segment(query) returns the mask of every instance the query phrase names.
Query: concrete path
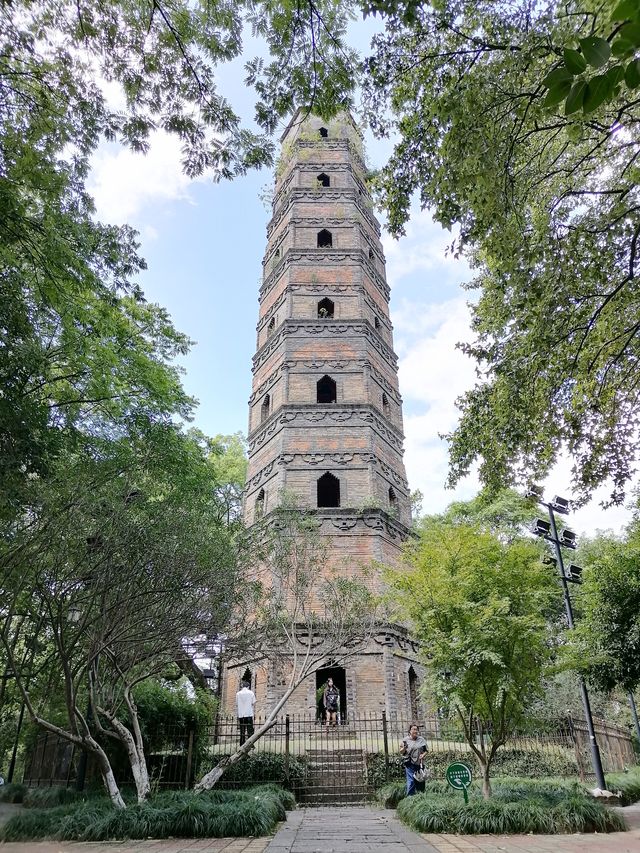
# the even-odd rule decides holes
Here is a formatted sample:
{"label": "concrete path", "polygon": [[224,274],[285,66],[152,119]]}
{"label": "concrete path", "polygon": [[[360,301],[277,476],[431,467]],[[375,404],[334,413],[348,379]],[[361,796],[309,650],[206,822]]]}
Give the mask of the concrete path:
{"label": "concrete path", "polygon": [[411,832],[398,821],[394,811],[364,807],[301,809],[291,813],[273,838],[188,839],[131,841],[103,843],[35,842],[0,844],[0,853],[376,853],[501,853],[640,853],[640,803],[621,810],[632,830],[627,833],[542,836],[538,835],[508,836],[493,835],[473,836],[418,834]]}
{"label": "concrete path", "polygon": [[266,849],[266,853],[374,853],[378,851],[385,853],[434,853],[437,849],[418,835],[410,831],[396,818],[394,810],[354,807],[306,809],[290,814],[286,823],[277,833]]}

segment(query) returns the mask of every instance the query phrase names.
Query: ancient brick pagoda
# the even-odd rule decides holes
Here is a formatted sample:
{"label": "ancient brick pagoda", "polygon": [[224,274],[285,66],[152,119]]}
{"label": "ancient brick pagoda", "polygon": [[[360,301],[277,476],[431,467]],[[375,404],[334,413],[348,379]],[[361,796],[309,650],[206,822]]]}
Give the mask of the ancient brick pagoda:
{"label": "ancient brick pagoda", "polygon": [[[245,498],[245,521],[249,525],[275,507],[283,491],[296,495],[300,505],[315,509],[329,547],[328,572],[371,563],[396,564],[410,524],[410,501],[403,459],[402,411],[389,310],[389,295],[380,232],[366,185],[360,133],[347,114],[329,123],[298,112],[284,132],[265,257],[249,413],[249,464]],[[315,713],[317,685],[331,675],[340,689],[342,716],[386,710],[388,714],[417,715],[418,709],[417,687],[422,673],[413,643],[403,629],[391,625],[373,638],[367,651],[340,667],[331,667],[301,686],[287,704],[288,713]],[[223,681],[222,707],[231,712],[238,683],[248,667],[261,712],[267,711],[277,696],[278,685],[266,669],[245,662],[227,666]]]}

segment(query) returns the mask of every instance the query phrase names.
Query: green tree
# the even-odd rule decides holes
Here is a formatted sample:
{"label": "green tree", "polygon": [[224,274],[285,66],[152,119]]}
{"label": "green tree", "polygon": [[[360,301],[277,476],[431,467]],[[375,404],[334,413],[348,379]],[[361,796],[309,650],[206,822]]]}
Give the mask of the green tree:
{"label": "green tree", "polygon": [[580,499],[612,477],[612,501],[621,501],[634,468],[640,415],[637,381],[640,311],[637,282],[637,244],[640,233],[636,124],[639,118],[637,4],[610,2],[472,2],[468,0],[440,0],[427,4],[372,2],[367,7],[387,14],[385,32],[375,38],[364,81],[369,122],[380,136],[394,129],[400,137],[390,161],[377,177],[378,196],[388,214],[391,231],[401,234],[414,192],[444,227],[458,229],[450,250],[467,256],[474,270],[473,328],[477,339],[463,349],[479,362],[479,382],[459,402],[463,418],[450,439],[452,484],[479,458],[481,479],[492,488],[545,474],[565,445],[574,459],[575,488]]}
{"label": "green tree", "polygon": [[[263,2],[120,0],[107,4],[89,0],[51,4],[43,0],[0,4],[0,412],[0,519],[9,524],[21,512],[29,475],[46,476],[48,466],[80,433],[107,434],[116,422],[139,417],[187,416],[191,404],[181,388],[171,360],[185,352],[189,342],[174,329],[165,311],[147,303],[135,280],[143,264],[133,230],[103,226],[93,220],[94,206],[85,186],[92,153],[102,140],[118,140],[136,150],[145,151],[156,128],[180,137],[184,170],[191,176],[207,170],[214,179],[227,178],[273,162],[272,134],[279,119],[300,103],[335,112],[354,83],[345,68],[351,54],[342,42],[346,21],[343,8],[331,0],[300,4]],[[241,55],[245,25],[267,40],[270,60],[253,62],[247,73],[256,89],[257,132],[242,127],[237,114],[216,87],[216,67]],[[103,81],[119,86],[125,104],[114,109],[104,96]]]}
{"label": "green tree", "polygon": [[450,708],[460,719],[468,743],[480,764],[485,798],[491,795],[490,771],[495,754],[518,725],[533,701],[541,692],[543,676],[551,658],[550,619],[557,606],[558,592],[553,576],[541,562],[535,544],[522,539],[506,542],[489,532],[466,522],[453,523],[445,519],[431,517],[423,523],[419,539],[407,552],[408,568],[392,573],[390,577],[393,594],[400,602],[401,612],[410,618],[414,631],[424,650],[423,658],[428,674],[428,688],[439,705]]}
{"label": "green tree", "polygon": [[[150,793],[143,738],[136,707],[135,686],[151,677],[162,675],[171,664],[195,654],[201,637],[214,643],[228,622],[235,586],[235,551],[228,528],[216,520],[218,507],[207,443],[181,433],[177,427],[160,423],[134,437],[92,443],[92,452],[66,456],[48,479],[32,482],[31,512],[24,516],[0,551],[2,610],[0,622],[0,642],[27,711],[34,723],[94,754],[114,806],[125,807],[104,744],[110,739],[120,740],[126,751],[140,801]],[[64,696],[65,724],[51,718],[52,708],[45,685],[59,685]],[[27,648],[35,629],[44,642],[29,666],[24,666],[22,648]],[[92,718],[84,711],[88,700]]]}
{"label": "green tree", "polygon": [[581,671],[600,689],[607,692],[620,688],[633,693],[640,685],[640,526],[637,521],[628,528],[625,538],[600,537],[589,545],[580,556],[584,569],[579,601],[580,615],[575,631],[570,634],[570,644],[566,651],[571,664]]}

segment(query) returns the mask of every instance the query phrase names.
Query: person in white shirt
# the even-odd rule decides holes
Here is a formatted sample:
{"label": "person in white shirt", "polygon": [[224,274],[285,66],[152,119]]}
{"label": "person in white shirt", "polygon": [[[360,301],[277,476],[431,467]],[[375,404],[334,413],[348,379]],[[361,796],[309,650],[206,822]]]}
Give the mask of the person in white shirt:
{"label": "person in white shirt", "polygon": [[240,730],[240,746],[244,743],[246,739],[254,734],[254,708],[256,701],[255,694],[250,690],[248,682],[242,680],[241,688],[236,694],[236,699],[237,713]]}

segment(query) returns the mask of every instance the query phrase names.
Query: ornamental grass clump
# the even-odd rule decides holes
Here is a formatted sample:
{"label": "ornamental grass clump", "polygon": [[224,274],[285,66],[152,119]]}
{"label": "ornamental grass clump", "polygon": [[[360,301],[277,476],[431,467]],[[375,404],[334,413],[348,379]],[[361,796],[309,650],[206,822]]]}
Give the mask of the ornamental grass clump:
{"label": "ornamental grass clump", "polygon": [[110,840],[177,837],[188,838],[239,836],[263,836],[269,834],[278,822],[286,819],[286,808],[292,805],[290,794],[271,785],[242,791],[210,791],[198,794],[191,792],[168,792],[158,795],[148,802],[134,804],[123,810],[115,810],[106,798],[97,799],[48,809],[34,809],[11,818],[0,831],[0,841],[22,841],[46,838],[68,841],[105,841]]}
{"label": "ornamental grass clump", "polygon": [[24,795],[28,790],[26,786],[20,783],[8,783],[0,787],[0,802],[15,803],[19,803],[23,802]]}
{"label": "ornamental grass clump", "polygon": [[22,801],[25,807],[30,808],[51,808],[87,799],[87,794],[68,788],[54,786],[49,788],[35,788],[27,789],[23,797]]}
{"label": "ornamental grass clump", "polygon": [[541,781],[508,779],[495,783],[493,796],[488,800],[483,799],[479,787],[470,788],[468,805],[459,793],[428,793],[404,798],[398,803],[397,815],[412,828],[420,832],[472,834],[549,834],[623,831],[627,827],[622,816],[593,800],[579,784],[557,780]]}
{"label": "ornamental grass clump", "polygon": [[614,793],[620,792],[622,805],[629,805],[640,800],[640,767],[634,767],[625,773],[615,773],[606,775],[607,789]]}

